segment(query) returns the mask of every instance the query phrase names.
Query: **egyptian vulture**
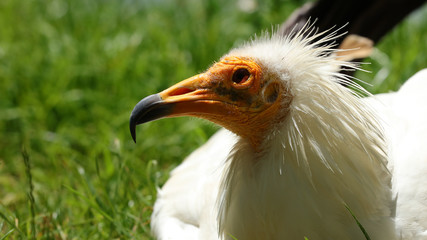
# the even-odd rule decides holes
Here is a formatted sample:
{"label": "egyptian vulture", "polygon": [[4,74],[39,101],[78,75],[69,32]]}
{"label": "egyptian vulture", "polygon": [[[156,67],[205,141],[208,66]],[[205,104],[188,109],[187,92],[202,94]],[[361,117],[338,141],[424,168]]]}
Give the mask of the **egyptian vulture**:
{"label": "egyptian vulture", "polygon": [[[366,97],[360,97],[365,90],[337,71],[341,66],[352,67],[349,63],[338,60],[332,46],[323,44],[337,37],[333,32],[311,34],[315,27],[307,26],[300,31],[284,37],[278,34],[265,35],[229,52],[205,72],[180,82],[161,92],[142,99],[133,109],[130,119],[130,128],[134,141],[136,125],[166,117],[191,116],[206,119],[224,127],[204,145],[195,151],[172,172],[170,178],[159,192],[152,216],[152,232],[159,239],[237,239],[241,240],[278,239],[366,239],[361,227],[373,239],[427,239],[427,70],[423,70],[407,81],[398,92]],[[344,87],[339,83],[347,83],[351,88]],[[359,221],[362,227],[356,223],[355,218]]]}

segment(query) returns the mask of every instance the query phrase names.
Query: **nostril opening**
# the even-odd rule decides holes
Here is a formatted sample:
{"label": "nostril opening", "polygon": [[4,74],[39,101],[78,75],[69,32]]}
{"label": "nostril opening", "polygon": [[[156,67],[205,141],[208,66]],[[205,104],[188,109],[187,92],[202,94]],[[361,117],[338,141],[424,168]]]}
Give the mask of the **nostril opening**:
{"label": "nostril opening", "polygon": [[179,88],[175,90],[170,93],[169,96],[174,96],[183,95],[194,91],[194,90],[187,88]]}

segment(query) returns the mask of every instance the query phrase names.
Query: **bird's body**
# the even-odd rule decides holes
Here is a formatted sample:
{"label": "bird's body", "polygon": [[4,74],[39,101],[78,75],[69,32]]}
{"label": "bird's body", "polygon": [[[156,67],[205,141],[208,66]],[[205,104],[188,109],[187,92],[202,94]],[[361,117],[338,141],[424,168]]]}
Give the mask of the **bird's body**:
{"label": "bird's body", "polygon": [[273,36],[259,39],[229,53],[205,73],[184,81],[157,95],[153,95],[143,100],[137,105],[131,118],[131,126],[165,116],[198,116],[215,122],[236,133],[221,130],[172,172],[171,177],[159,193],[152,217],[153,233],[160,239],[302,239],[364,239],[364,235],[351,214],[350,209],[373,239],[427,239],[427,186],[427,150],[423,147],[427,140],[427,108],[424,104],[427,100],[427,71],[422,72],[395,93],[362,99],[338,83],[348,80],[336,72],[337,67],[347,64],[334,59],[331,48],[320,46],[324,40],[331,40],[332,34],[314,43],[310,43],[314,38],[304,37],[303,31],[290,37]]}
{"label": "bird's body", "polygon": [[394,210],[396,226],[399,239],[427,239],[427,126],[427,69],[424,69],[412,77],[402,86],[398,92],[394,93],[381,94],[371,98],[364,99],[370,106],[374,107],[382,123],[388,146],[388,167],[392,175],[392,186],[393,196],[396,202],[396,207]]}

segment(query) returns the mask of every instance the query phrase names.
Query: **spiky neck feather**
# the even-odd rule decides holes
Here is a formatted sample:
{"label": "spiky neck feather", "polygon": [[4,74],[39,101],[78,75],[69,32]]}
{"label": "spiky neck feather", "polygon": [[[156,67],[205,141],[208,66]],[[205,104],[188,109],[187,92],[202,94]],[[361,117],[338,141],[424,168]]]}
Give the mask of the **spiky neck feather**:
{"label": "spiky neck feather", "polygon": [[[393,239],[393,225],[389,210],[391,206],[390,176],[386,168],[385,145],[380,127],[372,111],[356,96],[349,89],[339,86],[338,81],[347,81],[332,68],[343,64],[324,54],[331,49],[324,47],[314,47],[308,44],[309,40],[297,35],[292,40],[273,36],[267,43],[260,40],[245,48],[234,50],[231,54],[238,56],[248,54],[261,62],[284,81],[293,97],[286,118],[269,132],[263,142],[263,151],[256,153],[245,138],[239,140],[230,156],[228,170],[223,177],[219,200],[219,228],[221,234],[227,239],[230,235],[242,239],[303,239],[304,235],[311,239],[363,239],[362,233],[346,208],[348,206],[368,230],[380,228],[384,231],[372,231],[382,236],[370,236],[374,239]],[[278,47],[273,51],[266,51],[265,48]]]}

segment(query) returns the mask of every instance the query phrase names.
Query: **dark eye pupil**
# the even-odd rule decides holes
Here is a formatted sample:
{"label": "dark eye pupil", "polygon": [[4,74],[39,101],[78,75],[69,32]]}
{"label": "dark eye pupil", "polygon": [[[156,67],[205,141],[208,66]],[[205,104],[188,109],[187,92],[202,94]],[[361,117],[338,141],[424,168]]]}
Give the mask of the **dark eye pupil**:
{"label": "dark eye pupil", "polygon": [[242,68],[237,70],[236,70],[233,75],[232,80],[235,83],[242,83],[249,79],[250,74],[248,70],[244,68]]}

